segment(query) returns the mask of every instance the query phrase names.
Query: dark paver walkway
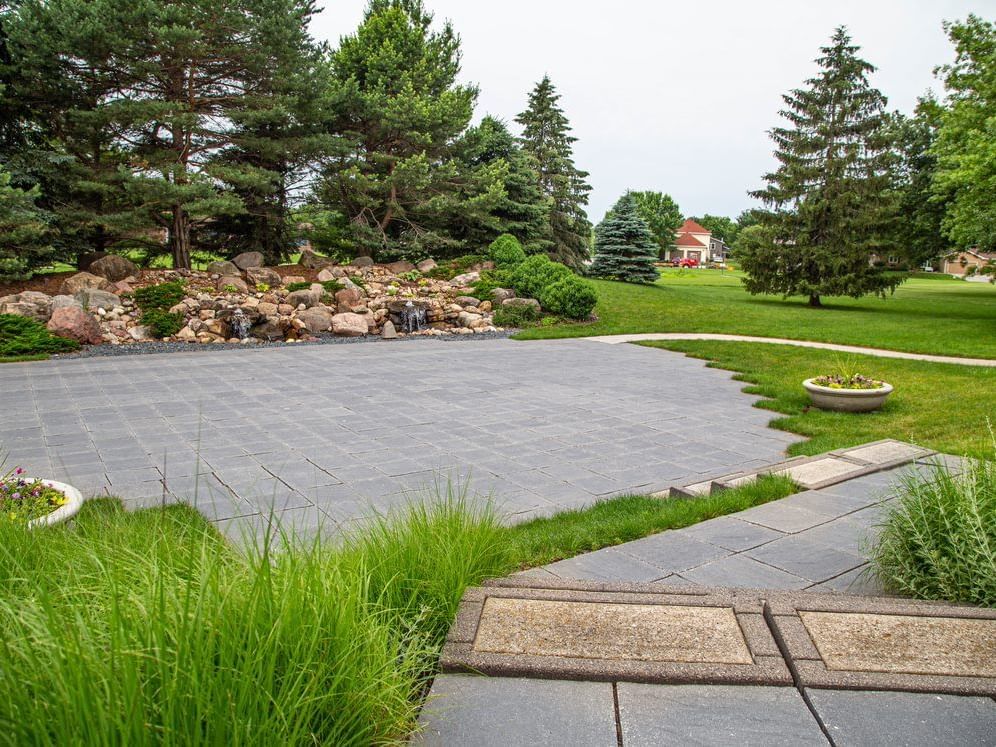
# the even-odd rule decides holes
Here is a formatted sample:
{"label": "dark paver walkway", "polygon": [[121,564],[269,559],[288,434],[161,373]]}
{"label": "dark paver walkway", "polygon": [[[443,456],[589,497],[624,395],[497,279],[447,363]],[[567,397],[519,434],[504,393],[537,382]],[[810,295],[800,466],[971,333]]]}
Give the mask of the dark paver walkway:
{"label": "dark paver walkway", "polygon": [[10,460],[34,474],[73,483],[89,495],[113,493],[134,507],[162,501],[164,480],[169,500],[188,500],[232,534],[254,526],[272,507],[290,529],[329,527],[396,506],[441,475],[466,484],[473,493],[492,493],[514,520],[547,514],[622,492],[653,492],[701,478],[774,463],[797,437],[766,427],[771,413],[751,407],[754,401],[729,374],[680,355],[632,346],[607,346],[582,340],[521,343],[507,340],[298,347],[82,359],[0,366],[0,444],[8,449]]}

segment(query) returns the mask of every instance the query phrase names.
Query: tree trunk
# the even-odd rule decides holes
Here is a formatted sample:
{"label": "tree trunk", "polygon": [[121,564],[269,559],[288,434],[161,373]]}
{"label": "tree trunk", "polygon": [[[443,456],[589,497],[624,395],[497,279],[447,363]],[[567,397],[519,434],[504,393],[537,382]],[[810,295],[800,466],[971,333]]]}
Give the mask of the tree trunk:
{"label": "tree trunk", "polygon": [[191,269],[190,226],[189,217],[182,205],[174,205],[172,209],[172,221],[169,231],[169,240],[173,261],[173,269]]}
{"label": "tree trunk", "polygon": [[821,299],[819,295],[815,293],[811,293],[809,297],[809,306],[813,308],[818,308],[822,307]]}

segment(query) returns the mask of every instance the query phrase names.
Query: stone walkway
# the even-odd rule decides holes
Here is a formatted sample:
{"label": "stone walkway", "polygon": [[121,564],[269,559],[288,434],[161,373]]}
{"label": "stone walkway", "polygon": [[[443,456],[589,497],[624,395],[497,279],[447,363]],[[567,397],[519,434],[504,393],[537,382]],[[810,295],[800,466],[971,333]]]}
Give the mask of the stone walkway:
{"label": "stone walkway", "polygon": [[973,366],[996,367],[996,359],[972,358],[912,353],[883,349],[783,338],[779,338],[726,334],[698,333],[642,333],[599,336],[592,336],[584,339],[610,344],[616,344],[647,341],[707,340],[780,344],[889,358]]}
{"label": "stone walkway", "polygon": [[[466,598],[442,659],[447,673],[437,677],[421,720],[424,729],[415,742],[426,745],[730,745],[996,745],[996,719],[993,621],[981,637],[970,631],[939,632],[936,622],[916,630],[873,631],[865,644],[856,644],[868,624],[861,614],[851,615],[857,627],[839,633],[823,619],[806,619],[807,636],[797,610],[853,605],[860,612],[909,612],[902,602],[869,598],[882,589],[867,569],[866,548],[890,499],[890,486],[906,472],[926,470],[926,458],[919,463],[851,479],[826,488],[811,490],[738,513],[555,563],[496,584],[498,599]],[[649,604],[677,604],[712,610],[705,619],[674,612],[656,616]],[[987,680],[930,676],[931,668],[964,676],[976,668]],[[791,673],[779,665],[782,656],[820,661],[791,663]],[[872,653],[892,661],[878,670],[866,661]],[[458,673],[466,666],[502,676],[484,677]],[[571,600],[585,602],[570,612],[553,599]],[[621,612],[612,609],[612,600],[629,596]],[[972,607],[937,613],[972,616]],[[768,625],[784,640],[775,646]],[[723,632],[732,624],[745,638]],[[956,470],[959,460],[938,456]],[[824,663],[842,645],[844,655]],[[625,648],[639,652],[626,662]],[[818,634],[821,655],[812,648]]]}
{"label": "stone walkway", "polygon": [[435,480],[452,478],[478,494],[492,493],[514,521],[589,504],[600,497],[629,492],[648,493],[734,471],[760,467],[780,460],[795,436],[766,427],[771,413],[751,406],[758,398],[744,394],[728,372],[707,368],[702,361],[635,346],[610,347],[580,340],[521,343],[508,340],[445,342],[428,340],[402,344],[380,343],[149,355],[9,364],[0,367],[0,444],[9,451],[9,463],[23,465],[31,474],[72,482],[88,495],[119,495],[130,507],[155,504],[165,499],[190,501],[231,536],[258,529],[272,508],[287,528],[307,533],[392,509]]}

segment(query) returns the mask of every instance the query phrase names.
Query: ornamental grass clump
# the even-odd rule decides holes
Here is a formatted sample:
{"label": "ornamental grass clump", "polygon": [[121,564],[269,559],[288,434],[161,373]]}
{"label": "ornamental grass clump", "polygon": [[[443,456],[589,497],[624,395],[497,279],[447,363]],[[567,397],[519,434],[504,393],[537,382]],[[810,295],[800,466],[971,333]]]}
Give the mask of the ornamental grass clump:
{"label": "ornamental grass clump", "polygon": [[0,681],[6,684],[0,703],[0,742],[14,744],[152,744],[366,745],[404,742],[411,733],[446,630],[466,585],[509,571],[505,554],[498,546],[499,523],[487,509],[476,510],[451,490],[433,503],[375,522],[371,530],[334,542],[283,535],[237,550],[192,508],[177,506],[129,513],[111,500],[89,501],[72,524],[36,532],[0,521]]}
{"label": "ornamental grass clump", "polygon": [[956,474],[937,461],[925,476],[912,473],[904,477],[898,488],[898,495],[885,518],[872,558],[876,573],[887,588],[898,593],[921,599],[967,603],[996,608],[996,461],[985,459],[965,460],[963,473]]}

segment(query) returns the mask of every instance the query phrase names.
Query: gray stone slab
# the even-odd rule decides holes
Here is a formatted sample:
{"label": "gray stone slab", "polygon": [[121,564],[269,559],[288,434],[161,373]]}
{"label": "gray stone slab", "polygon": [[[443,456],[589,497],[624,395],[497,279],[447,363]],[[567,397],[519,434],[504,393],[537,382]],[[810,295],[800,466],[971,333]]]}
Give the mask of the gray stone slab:
{"label": "gray stone slab", "polygon": [[836,744],[842,747],[869,745],[916,747],[932,745],[996,745],[996,704],[991,698],[916,693],[808,689],[806,693],[819,718]]}
{"label": "gray stone slab", "polygon": [[492,678],[444,674],[436,678],[420,718],[421,731],[412,740],[412,745],[451,747],[458,745],[481,747],[533,746],[548,745],[607,746],[617,744],[612,687],[610,683],[571,682],[518,678]]}
{"label": "gray stone slab", "polygon": [[813,510],[780,505],[780,501],[776,501],[748,509],[737,514],[736,518],[786,533],[794,533],[802,531],[836,518],[835,514],[818,513]]}
{"label": "gray stone slab", "polygon": [[629,747],[649,747],[659,745],[779,745],[790,747],[805,745],[827,745],[828,741],[797,690],[787,687],[684,685],[653,685],[618,683],[619,712],[623,746]]}
{"label": "gray stone slab", "polygon": [[722,558],[681,573],[681,578],[694,583],[711,586],[734,586],[738,587],[801,590],[811,585],[811,581],[758,561],[744,554],[737,554]]}
{"label": "gray stone slab", "polygon": [[733,551],[740,551],[756,547],[783,536],[782,532],[738,519],[735,515],[716,518],[679,530],[678,533]]}
{"label": "gray stone slab", "polygon": [[864,558],[812,541],[804,533],[801,535],[787,536],[757,548],[744,552],[749,557],[816,583],[822,582],[858,567],[866,562]]}
{"label": "gray stone slab", "polygon": [[668,576],[669,572],[631,556],[609,549],[605,549],[546,565],[547,570],[563,578],[586,580],[615,581],[634,581],[647,582],[659,580]]}
{"label": "gray stone slab", "polygon": [[616,548],[620,552],[670,572],[680,572],[700,565],[728,554],[726,549],[699,540],[677,531],[669,531],[627,543]]}

